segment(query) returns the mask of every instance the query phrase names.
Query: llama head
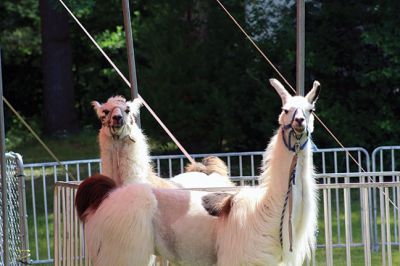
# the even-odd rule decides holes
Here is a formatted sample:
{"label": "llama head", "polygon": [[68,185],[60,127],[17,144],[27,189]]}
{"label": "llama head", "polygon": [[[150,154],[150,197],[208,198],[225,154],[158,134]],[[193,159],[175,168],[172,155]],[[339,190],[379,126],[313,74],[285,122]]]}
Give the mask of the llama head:
{"label": "llama head", "polygon": [[313,129],[313,124],[314,118],[312,114],[315,108],[315,104],[318,98],[320,90],[320,84],[318,81],[314,81],[312,89],[309,91],[305,97],[299,96],[291,96],[289,93],[279,81],[275,79],[270,79],[271,84],[279,94],[282,100],[282,111],[279,117],[279,124],[284,127],[289,127],[293,129],[296,134],[312,133]]}
{"label": "llama head", "polygon": [[125,97],[119,96],[115,96],[109,98],[106,103],[101,104],[97,101],[93,101],[92,105],[96,113],[102,124],[101,133],[105,134],[110,137],[117,138],[117,139],[132,135],[132,128],[138,128],[136,121],[142,102],[138,97],[132,101],[126,101]]}

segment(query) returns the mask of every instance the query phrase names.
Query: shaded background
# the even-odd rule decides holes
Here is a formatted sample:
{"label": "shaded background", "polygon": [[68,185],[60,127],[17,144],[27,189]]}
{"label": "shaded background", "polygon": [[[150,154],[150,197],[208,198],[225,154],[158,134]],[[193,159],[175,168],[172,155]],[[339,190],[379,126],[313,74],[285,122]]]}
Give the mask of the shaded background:
{"label": "shaded background", "polygon": [[[137,0],[131,1],[131,7],[139,92],[190,153],[263,150],[277,125],[277,116],[280,111],[280,100],[267,81],[277,75],[226,15],[215,0],[161,0],[153,1]],[[376,146],[400,144],[400,34],[399,1],[306,1],[306,91],[311,88],[313,80],[318,79],[323,86],[316,112],[346,146],[361,146],[371,150]],[[56,143],[77,135],[94,139],[100,125],[90,104],[91,100],[106,101],[108,97],[118,94],[130,97],[129,89],[118,76],[71,18],[65,12],[57,0],[30,0],[10,1],[0,1],[0,43],[2,47],[4,95],[43,137],[56,138]],[[296,41],[296,8],[293,1],[275,1],[271,0],[245,1],[225,0],[224,4],[253,37],[257,43],[291,84],[295,85]],[[84,1],[68,0],[68,5],[126,76],[128,72],[121,2],[113,0]],[[152,141],[153,154],[178,152],[168,137],[143,107],[142,112],[142,127]],[[7,148],[17,150],[36,143],[11,113],[6,111]],[[321,148],[338,146],[316,121],[315,142]]]}

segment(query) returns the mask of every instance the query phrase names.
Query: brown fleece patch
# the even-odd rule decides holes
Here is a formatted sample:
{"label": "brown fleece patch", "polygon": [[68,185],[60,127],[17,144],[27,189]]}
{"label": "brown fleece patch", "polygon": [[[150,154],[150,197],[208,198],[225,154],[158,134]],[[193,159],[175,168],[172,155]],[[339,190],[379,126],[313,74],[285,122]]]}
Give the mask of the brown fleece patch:
{"label": "brown fleece patch", "polygon": [[203,206],[210,215],[219,217],[222,216],[227,216],[230,212],[232,205],[232,199],[234,195],[229,193],[211,193],[202,197],[202,204]]}
{"label": "brown fleece patch", "polygon": [[199,162],[189,163],[185,168],[185,172],[201,172],[206,174],[209,175],[213,173],[217,173],[223,176],[227,176],[228,174],[228,169],[224,161],[219,158],[215,156],[208,156],[203,159],[201,163]]}
{"label": "brown fleece patch", "polygon": [[75,206],[80,220],[84,222],[89,210],[94,211],[97,209],[102,202],[116,186],[115,181],[108,177],[100,174],[96,174],[86,179],[79,185],[75,199]]}

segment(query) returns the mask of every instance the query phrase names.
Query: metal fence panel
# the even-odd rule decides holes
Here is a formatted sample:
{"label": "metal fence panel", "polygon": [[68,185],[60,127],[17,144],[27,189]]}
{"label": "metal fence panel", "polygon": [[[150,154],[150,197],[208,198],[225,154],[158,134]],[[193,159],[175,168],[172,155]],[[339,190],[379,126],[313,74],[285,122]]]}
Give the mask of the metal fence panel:
{"label": "metal fence panel", "polygon": [[[85,252],[84,243],[84,236],[82,226],[76,218],[75,210],[73,207],[73,196],[78,186],[77,182],[58,182],[56,185],[55,202],[56,209],[55,238],[57,248],[55,254],[55,265],[89,265]],[[319,184],[318,188],[324,195],[322,199],[324,206],[332,199],[327,196],[329,191],[334,191],[339,190],[340,193],[344,195],[344,191],[348,190],[357,194],[362,194],[363,200],[360,207],[369,210],[368,201],[369,194],[369,189],[374,188],[381,189],[385,191],[393,188],[400,189],[400,183],[396,182],[387,182],[385,183],[349,183]],[[341,248],[348,246],[345,244],[339,245],[331,240],[322,239],[331,231],[331,225],[325,224],[324,228],[318,228],[325,233],[318,235],[317,239],[318,243],[324,243],[334,248],[329,249],[330,256],[326,256],[324,260],[318,259],[314,255],[309,262],[304,264],[318,265],[322,263],[326,263],[326,265],[337,265],[342,263],[343,258],[341,255]],[[368,225],[370,219],[368,211],[358,218],[367,226],[357,229],[362,231],[363,241],[350,245],[350,250],[356,250],[361,248],[362,260],[364,265],[372,265],[370,251],[371,245],[368,237],[370,228]],[[345,256],[347,265],[360,264],[359,257],[353,258],[346,249]],[[323,245],[319,245],[317,251],[325,249]],[[394,265],[389,257],[387,265]],[[345,222],[349,222],[347,216],[342,216]],[[387,199],[386,204],[390,199],[390,194],[386,194]],[[162,265],[158,259],[154,265]],[[346,201],[341,201],[341,205],[347,205]],[[377,254],[377,256],[387,256],[384,254]],[[390,227],[387,222],[383,225]],[[325,222],[330,220],[325,217]]]}
{"label": "metal fence panel", "polygon": [[[360,191],[353,193],[347,188],[341,189],[336,188],[322,191],[323,199],[324,218],[325,234],[325,242],[318,245],[325,246],[326,264],[331,265],[334,255],[333,248],[338,247],[345,247],[346,253],[346,265],[351,265],[351,248],[354,246],[361,246],[364,239],[353,239],[353,226],[365,228],[365,224],[362,219],[359,224],[354,223],[351,219],[354,207],[353,200],[357,200],[361,204],[363,195]],[[317,177],[320,184],[361,183],[365,183],[365,176],[360,176],[360,173],[370,171],[370,158],[368,153],[365,149],[358,147],[345,148],[319,149],[314,152],[314,164],[318,173]],[[361,208],[357,204],[356,208],[360,210],[360,217],[363,217],[368,210]]]}
{"label": "metal fence panel", "polygon": [[[0,208],[0,223],[4,219],[8,219],[8,236],[9,260],[10,265],[19,265],[24,262],[27,262],[29,256],[29,252],[27,246],[28,241],[26,233],[27,232],[26,215],[24,194],[23,169],[23,165],[21,155],[14,153],[6,153],[5,157],[6,159],[6,165],[7,197],[7,213],[3,214]],[[1,241],[0,250],[1,254],[0,259],[0,265],[4,265],[3,260],[3,236],[0,240]],[[0,226],[0,235],[3,235],[3,228]],[[0,205],[4,204],[0,194]],[[0,193],[2,193],[2,189]]]}
{"label": "metal fence panel", "polygon": [[[377,225],[381,218],[375,219],[374,212],[384,210],[387,205],[383,205],[385,198],[379,199],[379,193],[376,187],[368,187],[364,189],[356,189],[352,187],[337,187],[341,184],[368,184],[378,180],[373,173],[365,174],[364,172],[370,173],[370,156],[364,148],[351,148],[319,149],[314,152],[314,163],[319,174],[316,176],[320,185],[328,185],[333,187],[321,191],[321,216],[323,229],[318,235],[318,252],[324,249],[325,263],[334,261],[335,251],[341,248],[345,250],[348,266],[357,256],[352,251],[359,248],[363,250],[366,265],[370,265],[370,247],[376,245],[375,237],[377,230]],[[61,181],[70,182],[73,175],[78,181],[102,170],[99,158],[94,160],[72,161],[62,162],[71,174],[67,174],[62,168],[55,163],[29,164],[25,165],[25,171],[27,175],[27,198],[32,255],[32,261],[36,263],[53,261],[52,253],[54,249],[53,245],[62,245],[62,242],[53,244],[54,233],[52,225],[55,218],[52,215],[54,208],[63,208],[63,205],[57,206],[55,201],[48,199],[52,192],[56,182]],[[234,153],[222,153],[212,154],[224,160],[228,166],[232,179],[239,185],[257,185],[263,151],[256,152]],[[164,156],[152,156],[156,172],[166,179],[182,172],[188,161],[183,155]],[[398,243],[399,226],[395,230],[392,225],[390,232],[391,240]],[[201,158],[211,154],[195,154],[193,158]],[[387,200],[392,201],[393,195],[399,200],[398,193],[392,194]],[[389,174],[385,172],[378,175],[392,176],[396,173]],[[392,217],[394,210],[390,209],[389,213]],[[389,191],[399,189],[392,187]],[[396,213],[397,217],[396,223],[400,214]],[[385,236],[389,234],[385,230]],[[394,230],[398,234],[393,235]],[[375,192],[378,197],[374,196]],[[359,233],[360,229],[363,233]]]}
{"label": "metal fence panel", "polygon": [[[396,253],[400,252],[400,212],[399,208],[400,204],[400,191],[399,187],[394,187],[377,190],[373,190],[374,201],[373,204],[374,222],[375,220],[374,226],[376,231],[374,235],[374,250],[381,249],[382,255],[382,265],[392,265],[392,247],[396,249]],[[400,179],[399,170],[400,172],[400,146],[383,146],[375,149],[372,153],[372,170],[380,173],[392,172],[392,175],[379,175],[376,179],[377,182],[395,182],[399,183]],[[378,233],[378,227],[380,223],[380,236]]]}

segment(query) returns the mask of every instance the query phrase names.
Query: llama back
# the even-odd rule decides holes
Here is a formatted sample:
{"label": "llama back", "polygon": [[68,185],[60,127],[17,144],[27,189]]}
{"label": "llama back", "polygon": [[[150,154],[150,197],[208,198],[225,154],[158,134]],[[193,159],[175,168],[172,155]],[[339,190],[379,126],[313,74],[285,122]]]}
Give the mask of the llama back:
{"label": "llama back", "polygon": [[92,212],[95,212],[100,205],[103,201],[109,194],[112,190],[116,188],[116,184],[115,181],[103,175],[98,174],[88,178],[81,183],[78,188],[75,200],[75,204],[79,219],[84,222],[88,214]]}
{"label": "llama back", "polygon": [[222,160],[214,156],[210,156],[203,159],[202,162],[197,162],[188,164],[185,168],[186,172],[178,175],[172,178],[171,181],[185,188],[193,188],[216,187],[233,187],[234,185],[230,180],[228,174],[228,169],[226,165]]}
{"label": "llama back", "polygon": [[213,173],[216,173],[222,176],[228,176],[228,169],[224,161],[219,158],[215,156],[209,156],[205,158],[204,158],[201,163],[199,162],[191,163],[186,166],[185,169],[186,172],[201,172],[206,174],[209,175]]}

